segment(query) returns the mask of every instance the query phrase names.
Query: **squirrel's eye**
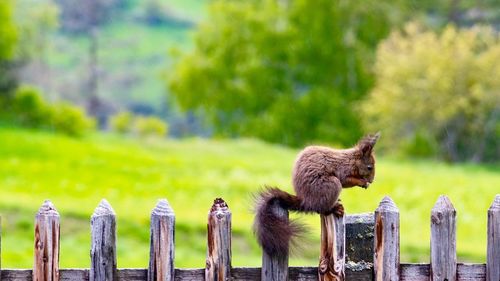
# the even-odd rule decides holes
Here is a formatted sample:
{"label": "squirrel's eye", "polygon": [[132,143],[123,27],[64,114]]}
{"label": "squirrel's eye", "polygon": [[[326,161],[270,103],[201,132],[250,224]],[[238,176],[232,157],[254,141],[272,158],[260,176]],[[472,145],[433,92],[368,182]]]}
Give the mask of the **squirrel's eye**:
{"label": "squirrel's eye", "polygon": [[371,165],[367,165],[367,168],[370,172],[373,168],[373,166]]}

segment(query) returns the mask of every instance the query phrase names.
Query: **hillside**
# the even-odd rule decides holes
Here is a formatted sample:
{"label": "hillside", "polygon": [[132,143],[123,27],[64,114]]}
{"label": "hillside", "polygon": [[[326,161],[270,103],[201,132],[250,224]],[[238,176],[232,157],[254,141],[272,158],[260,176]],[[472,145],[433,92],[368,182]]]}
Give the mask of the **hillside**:
{"label": "hillside", "polygon": [[[146,267],[149,245],[149,214],[159,198],[167,198],[176,213],[176,267],[203,267],[206,250],[206,216],[214,198],[221,197],[227,201],[233,214],[233,253],[235,266],[257,266],[260,262],[260,252],[251,233],[252,217],[252,194],[265,184],[280,186],[290,190],[290,170],[297,151],[253,140],[207,140],[199,139],[171,140],[123,138],[112,135],[97,134],[84,139],[75,139],[43,132],[4,128],[0,128],[0,183],[2,193],[0,200],[0,213],[2,217],[2,267],[7,268],[31,267],[32,262],[33,228],[34,215],[44,199],[51,199],[61,214],[61,267],[89,267],[89,218],[100,200],[106,197],[116,211],[118,219],[118,267]],[[448,194],[457,209],[458,217],[458,251],[460,261],[485,261],[486,211],[498,190],[500,175],[498,166],[457,165],[453,166],[427,161],[399,161],[383,158],[377,164],[377,175],[374,184],[367,190],[357,188],[343,191],[342,198],[348,213],[372,212],[385,194],[390,195],[401,210],[401,240],[403,261],[426,261],[429,251],[429,212],[440,194]],[[291,261],[293,265],[304,264],[315,265],[319,253],[318,217],[302,216],[314,230],[308,238],[312,246]]]}
{"label": "hillside", "polygon": [[[126,0],[112,9],[108,18],[99,28],[97,37],[98,45],[97,55],[98,67],[98,94],[111,112],[124,109],[132,110],[148,114],[153,113],[173,120],[178,114],[171,106],[163,77],[169,71],[172,60],[172,50],[188,50],[192,44],[192,34],[196,24],[205,17],[207,0],[170,1],[158,0],[139,1],[135,0]],[[50,100],[64,99],[83,104],[88,96],[89,56],[90,41],[88,35],[83,32],[69,32],[64,29],[65,25],[64,18],[59,16],[59,29],[47,36],[46,49],[25,71],[22,82],[34,84],[44,89]],[[18,5],[24,9],[18,13],[28,16],[36,11],[30,11],[29,0],[20,0]],[[160,18],[153,22],[148,7],[149,2],[159,6],[155,16]],[[57,0],[59,11],[63,13],[62,0]]]}

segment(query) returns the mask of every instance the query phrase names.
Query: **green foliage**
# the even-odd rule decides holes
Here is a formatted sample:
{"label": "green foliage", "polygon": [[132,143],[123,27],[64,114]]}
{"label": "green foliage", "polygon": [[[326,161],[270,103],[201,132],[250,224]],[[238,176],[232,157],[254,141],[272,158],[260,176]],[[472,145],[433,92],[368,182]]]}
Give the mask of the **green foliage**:
{"label": "green foliage", "polygon": [[133,121],[134,117],[132,113],[127,111],[125,111],[117,114],[111,117],[110,122],[112,130],[118,133],[123,134],[131,132],[133,124]]}
{"label": "green foliage", "polygon": [[12,71],[14,66],[11,60],[13,58],[18,36],[15,24],[14,25],[12,14],[12,0],[2,0],[0,3],[0,98],[3,97],[8,98],[12,96],[12,92],[17,86],[17,78]]}
{"label": "green foliage", "polygon": [[381,142],[387,147],[398,148],[401,140],[419,138],[416,134],[423,131],[430,143],[437,143],[439,156],[452,161],[467,160],[479,161],[486,160],[498,160],[500,156],[500,135],[496,129],[500,123],[500,48],[500,36],[490,28],[479,27],[459,30],[452,26],[448,26],[439,34],[424,29],[417,24],[411,23],[401,32],[395,32],[379,46],[375,69],[378,82],[363,106],[366,126],[371,129],[382,128],[384,135]]}
{"label": "green foliage", "polygon": [[151,116],[145,116],[133,115],[131,112],[125,111],[117,114],[112,117],[110,121],[112,129],[116,132],[121,134],[134,133],[141,137],[150,136],[165,136],[168,132],[168,125],[166,122],[159,118]]}
{"label": "green foliage", "polygon": [[39,128],[48,125],[51,117],[52,113],[49,107],[42,98],[41,93],[37,89],[30,86],[22,86],[17,89],[15,93],[11,104],[14,118],[20,124],[24,126]]}
{"label": "green foliage", "polygon": [[159,118],[151,116],[146,117],[144,116],[137,116],[134,120],[134,130],[138,135],[142,137],[149,136],[165,136],[168,131],[168,124]]}
{"label": "green foliage", "polygon": [[35,88],[28,86],[22,86],[17,89],[12,100],[3,102],[10,105],[1,117],[2,118],[22,126],[33,128],[51,129],[58,132],[72,136],[82,136],[95,128],[95,121],[86,115],[84,111],[79,107],[68,103],[62,102],[54,104],[49,104],[43,100],[41,92]]}
{"label": "green foliage", "polygon": [[372,52],[379,40],[388,34],[391,24],[398,21],[397,11],[383,1],[337,1],[323,0],[317,1],[299,0],[286,2],[273,0],[241,1],[220,0],[211,3],[209,19],[201,24],[196,34],[194,50],[180,58],[168,81],[170,89],[183,109],[202,111],[220,135],[231,136],[238,135],[259,137],[269,141],[297,145],[313,140],[320,140],[341,143],[345,145],[352,144],[361,133],[358,114],[352,106],[363,97],[372,84],[370,67],[373,56]]}
{"label": "green foliage", "polygon": [[17,33],[12,17],[12,0],[2,0],[0,3],[0,57],[0,61],[10,59],[12,56],[16,45]]}
{"label": "green foliage", "polygon": [[73,105],[65,102],[61,102],[51,106],[51,116],[50,125],[55,131],[63,133],[67,135],[72,136],[80,137],[84,135],[95,128],[95,120],[91,118],[86,115],[82,108]]}
{"label": "green foliage", "polygon": [[[252,234],[252,194],[265,184],[278,186],[291,192],[290,173],[297,150],[267,144],[254,140],[154,139],[124,138],[113,135],[94,134],[80,139],[39,131],[0,128],[0,184],[2,191],[0,198],[0,212],[2,216],[2,266],[6,268],[31,268],[33,261],[33,217],[45,198],[51,198],[61,215],[61,268],[88,268],[90,263],[88,253],[90,245],[89,218],[100,200],[106,197],[117,213],[118,225],[117,253],[119,267],[146,267],[149,254],[149,214],[159,198],[167,198],[176,215],[176,267],[204,268],[206,252],[206,215],[215,197],[221,197],[227,201],[232,214],[233,241],[233,266],[261,266],[261,253]],[[429,230],[430,210],[440,194],[449,195],[459,214],[457,241],[458,258],[462,262],[484,262],[486,239],[486,212],[498,190],[500,182],[500,166],[467,164],[451,165],[430,161],[394,161],[380,156],[377,160],[377,173],[373,185],[366,190],[361,188],[345,189],[341,195],[347,214],[372,212],[385,194],[391,196],[401,211],[401,262],[424,262],[429,260]],[[312,231],[302,242],[309,246],[292,257],[291,266],[306,265],[317,266],[319,251],[319,221],[317,215],[301,215]]]}
{"label": "green foliage", "polygon": [[16,0],[15,11],[15,19],[18,31],[19,31],[19,41],[17,53],[17,59],[26,62],[30,60],[38,60],[42,61],[46,59],[47,52],[51,43],[50,39],[59,26],[58,20],[59,14],[59,10],[57,4],[52,0]]}
{"label": "green foliage", "polygon": [[405,139],[401,142],[401,152],[406,156],[421,157],[425,158],[435,156],[438,151],[438,146],[432,136],[431,136],[426,132],[416,132],[411,138]]}

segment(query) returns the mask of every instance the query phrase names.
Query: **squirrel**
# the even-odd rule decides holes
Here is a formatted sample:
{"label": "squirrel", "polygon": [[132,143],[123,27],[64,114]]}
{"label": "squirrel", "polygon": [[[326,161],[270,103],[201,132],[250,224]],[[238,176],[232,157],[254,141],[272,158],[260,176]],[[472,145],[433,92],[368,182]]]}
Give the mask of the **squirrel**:
{"label": "squirrel", "polygon": [[296,159],[293,170],[293,185],[296,195],[290,194],[275,187],[266,187],[257,197],[255,211],[254,229],[258,242],[267,254],[281,256],[288,255],[290,241],[295,237],[300,235],[304,230],[303,226],[293,221],[288,221],[287,210],[308,213],[314,212],[327,215],[332,213],[338,216],[343,216],[345,210],[339,200],[339,196],[342,189],[357,186],[367,188],[373,182],[375,173],[375,160],[373,152],[373,148],[381,134],[377,133],[363,137],[354,147],[346,149],[334,149],[323,146],[308,146],[299,153]]}

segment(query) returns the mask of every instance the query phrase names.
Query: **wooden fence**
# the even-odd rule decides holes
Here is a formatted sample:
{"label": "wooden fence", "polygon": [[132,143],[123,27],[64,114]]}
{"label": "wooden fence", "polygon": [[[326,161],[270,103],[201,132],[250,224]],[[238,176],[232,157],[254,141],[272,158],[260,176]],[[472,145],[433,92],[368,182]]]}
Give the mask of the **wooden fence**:
{"label": "wooden fence", "polygon": [[[151,215],[150,257],[148,269],[116,269],[116,222],[114,210],[106,200],[101,201],[91,218],[91,249],[90,253],[91,265],[90,269],[59,269],[59,215],[51,201],[45,201],[36,215],[33,269],[0,269],[0,281],[56,281],[60,280],[83,281],[114,281],[227,280],[343,280],[410,281],[431,280],[435,281],[474,280],[500,281],[500,195],[497,195],[488,212],[487,249],[487,264],[467,264],[457,263],[456,252],[456,211],[447,196],[440,196],[431,212],[431,235],[430,240],[431,256],[429,264],[400,264],[399,233],[399,210],[389,197],[384,198],[374,213],[348,216],[339,218],[332,215],[321,217],[321,249],[318,267],[288,267],[288,257],[275,257],[264,254],[262,260],[262,268],[240,268],[231,266],[231,213],[226,203],[221,199],[216,199],[208,214],[207,237],[207,255],[205,268],[197,269],[174,269],[175,214],[166,200],[160,200]],[[284,212],[280,214],[288,218],[288,213]]]}

